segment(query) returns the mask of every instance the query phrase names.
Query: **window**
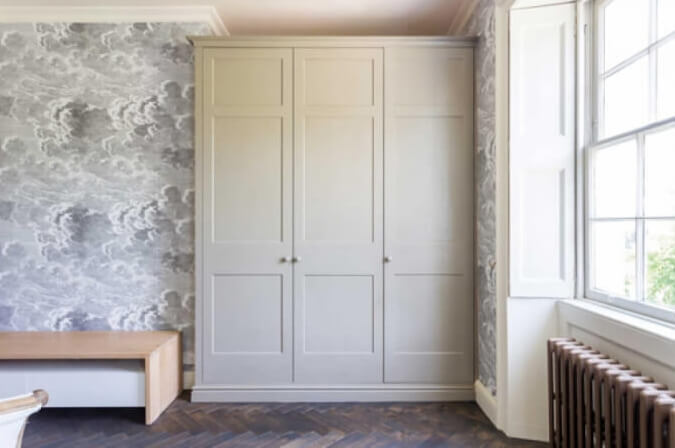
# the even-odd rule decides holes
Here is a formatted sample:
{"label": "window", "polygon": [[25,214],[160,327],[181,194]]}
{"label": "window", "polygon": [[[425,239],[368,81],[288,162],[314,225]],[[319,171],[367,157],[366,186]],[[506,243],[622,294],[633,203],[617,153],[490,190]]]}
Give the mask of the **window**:
{"label": "window", "polygon": [[675,322],[675,0],[596,0],[595,55],[595,113],[593,119],[593,135],[589,145],[587,161],[586,266],[586,295]]}

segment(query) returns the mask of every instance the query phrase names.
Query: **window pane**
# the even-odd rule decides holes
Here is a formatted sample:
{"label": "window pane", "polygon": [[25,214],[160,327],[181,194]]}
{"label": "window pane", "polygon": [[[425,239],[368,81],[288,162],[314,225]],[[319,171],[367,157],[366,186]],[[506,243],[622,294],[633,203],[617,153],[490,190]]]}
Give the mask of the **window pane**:
{"label": "window pane", "polygon": [[658,34],[659,38],[663,37],[671,32],[675,31],[675,0],[659,0],[657,16],[658,18]]}
{"label": "window pane", "polygon": [[646,301],[653,303],[675,307],[675,221],[669,221],[647,220],[646,225],[645,249],[647,259],[645,264],[646,268]]}
{"label": "window pane", "polygon": [[595,150],[592,163],[592,208],[591,213],[593,217],[635,217],[637,213],[636,206],[637,149],[635,140],[630,140],[616,145]]}
{"label": "window pane", "polygon": [[675,176],[673,171],[675,167],[675,127],[668,130],[650,134],[645,137],[645,216],[675,217]]}
{"label": "window pane", "polygon": [[604,86],[604,136],[610,136],[631,130],[646,124],[648,108],[648,61],[646,56],[605,79]]}
{"label": "window pane", "polygon": [[649,0],[611,0],[604,9],[604,72],[648,46],[648,26]]}
{"label": "window pane", "polygon": [[[658,66],[657,79],[657,99],[658,119],[664,119],[675,116],[675,38],[659,48],[657,53],[658,57],[657,62]],[[671,13],[675,16],[675,10]]]}
{"label": "window pane", "polygon": [[634,299],[636,287],[635,275],[636,261],[635,236],[635,221],[597,221],[591,223],[591,280],[592,288],[614,296],[619,296]]}

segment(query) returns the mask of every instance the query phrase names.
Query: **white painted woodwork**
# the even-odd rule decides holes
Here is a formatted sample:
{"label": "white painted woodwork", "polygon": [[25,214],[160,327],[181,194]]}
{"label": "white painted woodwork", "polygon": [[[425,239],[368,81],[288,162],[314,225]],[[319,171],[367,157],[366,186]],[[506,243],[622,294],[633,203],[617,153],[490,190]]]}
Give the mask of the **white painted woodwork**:
{"label": "white painted woodwork", "polygon": [[385,54],[385,255],[392,260],[385,264],[385,381],[389,383],[428,383],[473,384],[473,60],[471,49],[432,49],[388,48]]}
{"label": "white painted woodwork", "polygon": [[510,296],[529,297],[571,297],[574,293],[574,269],[575,243],[574,239],[575,103],[575,3],[511,11],[510,118],[510,239],[511,243],[510,278]]}
{"label": "white painted woodwork", "polygon": [[236,403],[247,402],[357,402],[440,401],[474,401],[475,395],[472,385],[422,384],[382,384],[348,385],[338,383],[334,384],[275,386],[215,386],[205,385],[196,387],[192,393],[192,400],[198,402],[232,402]]}
{"label": "white painted woodwork", "polygon": [[412,47],[416,48],[429,47],[456,48],[473,48],[478,41],[478,37],[472,36],[439,36],[429,35],[425,36],[383,35],[357,36],[303,35],[276,36],[262,35],[240,35],[235,38],[225,38],[218,36],[210,36],[189,36],[188,38],[198,49],[209,48],[338,48],[389,48]]}
{"label": "white painted woodwork", "polygon": [[675,382],[675,328],[666,322],[647,319],[642,316],[626,312],[620,309],[608,307],[595,301],[579,299],[557,301],[560,335],[575,338],[643,373],[654,378],[656,382],[672,386]]}
{"label": "white painted woodwork", "polygon": [[295,338],[295,382],[303,384],[361,384],[382,382],[382,280],[383,184],[382,137],[383,54],[381,49],[295,49],[295,141],[294,254],[302,259],[294,264]]}
{"label": "white painted woodwork", "polygon": [[428,400],[473,399],[473,49],[466,39],[304,38],[197,40],[197,212],[197,370],[193,400],[241,401]]}
{"label": "white painted woodwork", "polygon": [[292,382],[292,267],[282,259],[292,254],[292,49],[206,49],[203,55],[203,78],[202,118],[204,150],[202,174],[202,240],[203,248],[202,291],[204,303],[203,381],[221,384],[279,384]]}
{"label": "white painted woodwork", "polygon": [[560,336],[556,307],[558,300],[549,298],[519,297],[509,297],[506,301],[508,319],[507,326],[507,373],[505,384],[498,386],[498,391],[508,397],[508,423],[504,430],[509,437],[548,441],[548,412],[546,364],[547,360],[545,346],[548,338]]}

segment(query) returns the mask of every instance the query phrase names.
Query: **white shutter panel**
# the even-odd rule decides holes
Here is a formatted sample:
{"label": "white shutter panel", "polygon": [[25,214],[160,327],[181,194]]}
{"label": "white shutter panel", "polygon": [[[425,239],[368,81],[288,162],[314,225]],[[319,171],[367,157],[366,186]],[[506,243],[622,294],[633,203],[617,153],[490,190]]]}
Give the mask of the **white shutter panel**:
{"label": "white shutter panel", "polygon": [[575,3],[564,4],[511,11],[510,35],[511,40],[510,73],[510,295],[518,297],[571,297],[574,292],[574,261],[575,249],[574,226],[575,118]]}

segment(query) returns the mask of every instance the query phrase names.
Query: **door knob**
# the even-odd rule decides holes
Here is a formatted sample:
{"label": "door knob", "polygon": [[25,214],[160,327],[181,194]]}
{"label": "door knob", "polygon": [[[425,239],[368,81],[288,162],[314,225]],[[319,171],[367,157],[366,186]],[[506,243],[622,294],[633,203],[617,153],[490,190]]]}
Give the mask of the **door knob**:
{"label": "door knob", "polygon": [[279,260],[283,263],[287,263],[291,261],[291,258],[289,257],[283,257]]}
{"label": "door knob", "polygon": [[302,259],[300,256],[295,256],[292,258],[292,262],[297,263],[303,260]]}
{"label": "door knob", "polygon": [[388,263],[392,261],[392,257],[388,256],[385,256],[384,258],[384,262],[387,263]]}

